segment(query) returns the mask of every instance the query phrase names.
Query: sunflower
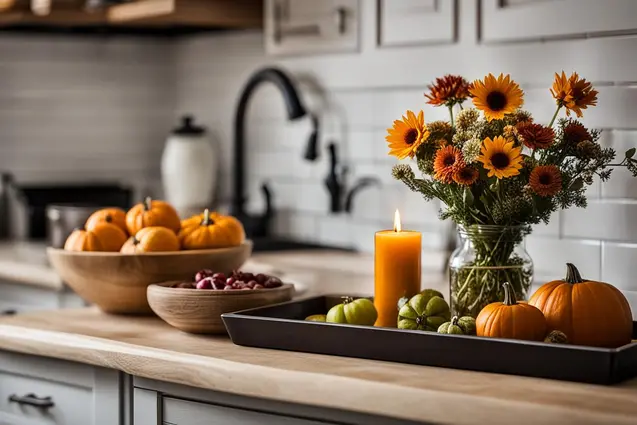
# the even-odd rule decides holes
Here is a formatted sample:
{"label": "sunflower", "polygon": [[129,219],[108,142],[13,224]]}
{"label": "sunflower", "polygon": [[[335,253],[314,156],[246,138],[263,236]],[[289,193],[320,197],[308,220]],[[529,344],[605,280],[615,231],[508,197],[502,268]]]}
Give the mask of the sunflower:
{"label": "sunflower", "polygon": [[509,74],[505,77],[502,73],[497,79],[491,74],[484,78],[484,81],[476,80],[470,89],[470,93],[473,97],[473,102],[476,108],[483,111],[486,119],[490,121],[494,119],[503,119],[506,114],[514,113],[523,103],[523,93],[518,84],[511,80]]}
{"label": "sunflower", "polygon": [[466,185],[468,186],[473,184],[477,180],[479,176],[479,172],[474,168],[469,166],[465,166],[457,171],[453,175],[453,180],[457,183],[461,185]]}
{"label": "sunflower", "polygon": [[572,110],[576,115],[576,116],[581,118],[583,116],[582,109],[587,109],[588,106],[595,106],[597,103],[597,96],[598,92],[594,90],[591,83],[582,78],[579,78],[578,74],[574,72],[569,78],[569,83],[571,87],[571,93],[572,99],[565,104],[567,114],[569,117]]}
{"label": "sunflower", "polygon": [[414,157],[419,146],[429,137],[429,133],[427,127],[424,122],[424,114],[421,110],[417,117],[411,110],[407,110],[406,116],[402,116],[402,120],[395,120],[392,128],[387,129],[388,133],[386,137],[390,150],[389,154],[401,159],[408,157]]}
{"label": "sunflower", "polygon": [[469,84],[463,77],[454,75],[446,75],[441,78],[437,78],[434,84],[428,86],[430,93],[424,95],[428,99],[427,103],[437,106],[444,105],[449,107],[461,103],[469,97]]}
{"label": "sunflower", "polygon": [[543,166],[538,166],[533,169],[530,175],[529,184],[533,192],[542,197],[549,197],[558,193],[562,188],[562,179],[560,171],[555,165],[545,165]]}
{"label": "sunflower", "polygon": [[465,163],[462,157],[461,151],[453,145],[448,145],[440,148],[436,153],[434,160],[434,178],[445,183],[450,183],[453,181],[453,177],[456,172],[465,167]]}
{"label": "sunflower", "polygon": [[549,127],[545,127],[539,124],[528,122],[521,122],[516,127],[519,140],[531,149],[545,149],[549,147],[554,143],[555,133],[553,129]]}
{"label": "sunflower", "polygon": [[576,121],[571,121],[564,127],[563,132],[563,137],[564,143],[568,145],[575,146],[581,142],[587,140],[591,140],[591,135],[587,129],[580,123]]}
{"label": "sunflower", "polygon": [[482,162],[485,169],[489,170],[488,177],[496,176],[499,179],[505,178],[517,175],[522,167],[521,147],[514,147],[513,141],[509,141],[501,136],[496,136],[493,140],[488,137],[484,140],[478,161]]}

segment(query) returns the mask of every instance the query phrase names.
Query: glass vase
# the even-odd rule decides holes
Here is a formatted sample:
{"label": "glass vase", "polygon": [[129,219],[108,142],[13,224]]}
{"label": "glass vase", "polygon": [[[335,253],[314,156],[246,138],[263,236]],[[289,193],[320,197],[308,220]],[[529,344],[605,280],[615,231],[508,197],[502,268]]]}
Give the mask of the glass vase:
{"label": "glass vase", "polygon": [[455,315],[476,317],[482,308],[490,303],[503,300],[504,292],[502,283],[509,282],[518,300],[525,300],[533,279],[533,263],[525,248],[524,237],[530,233],[530,226],[472,225],[458,228],[460,246],[452,253],[449,264],[451,310]]}

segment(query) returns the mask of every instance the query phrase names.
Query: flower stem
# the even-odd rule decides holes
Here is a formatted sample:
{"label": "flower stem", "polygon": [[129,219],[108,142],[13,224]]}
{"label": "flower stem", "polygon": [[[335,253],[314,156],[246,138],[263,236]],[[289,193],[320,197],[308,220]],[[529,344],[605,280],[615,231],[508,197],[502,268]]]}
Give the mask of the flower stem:
{"label": "flower stem", "polygon": [[453,109],[453,106],[449,105],[448,107],[450,115],[450,119],[451,127],[454,127]]}
{"label": "flower stem", "polygon": [[553,126],[555,119],[556,119],[559,112],[562,106],[560,105],[559,104],[548,126],[549,128]]}

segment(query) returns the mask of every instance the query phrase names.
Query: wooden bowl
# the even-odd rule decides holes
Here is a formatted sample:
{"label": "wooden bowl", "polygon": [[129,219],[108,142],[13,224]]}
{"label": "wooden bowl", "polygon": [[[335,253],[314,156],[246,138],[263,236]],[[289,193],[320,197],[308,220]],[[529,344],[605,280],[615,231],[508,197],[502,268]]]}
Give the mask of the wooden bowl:
{"label": "wooden bowl", "polygon": [[291,300],[294,292],[294,284],[284,284],[278,288],[251,290],[206,290],[174,288],[169,287],[178,282],[168,282],[161,284],[154,284],[147,287],[147,294],[149,305],[156,314],[170,325],[185,332],[199,334],[219,334],[227,332],[221,318],[221,314],[283,302]]}
{"label": "wooden bowl", "polygon": [[104,252],[85,252],[67,251],[60,249],[48,248],[47,253],[51,264],[62,279],[69,286],[83,299],[98,306],[104,312],[116,314],[152,314],[146,295],[146,289],[149,284],[174,280],[191,281],[198,270],[205,269],[228,273],[242,266],[252,253],[252,241],[246,241],[241,246],[221,249],[150,253],[140,254],[127,254]]}

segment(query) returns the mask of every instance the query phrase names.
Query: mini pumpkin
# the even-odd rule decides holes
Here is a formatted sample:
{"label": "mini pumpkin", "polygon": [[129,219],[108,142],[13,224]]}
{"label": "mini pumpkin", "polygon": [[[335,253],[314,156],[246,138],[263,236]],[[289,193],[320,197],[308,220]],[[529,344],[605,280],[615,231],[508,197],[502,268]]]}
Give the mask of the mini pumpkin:
{"label": "mini pumpkin", "polygon": [[207,249],[230,247],[241,245],[245,239],[245,234],[243,226],[240,221],[231,216],[227,216],[211,213],[206,209],[202,215],[194,216],[182,222],[183,226],[179,234],[182,249],[186,250]]}
{"label": "mini pumpkin", "polygon": [[126,213],[126,226],[130,235],[136,235],[138,231],[146,227],[157,227],[155,226],[165,227],[177,233],[180,229],[181,225],[180,219],[175,209],[167,202],[159,200],[153,200],[148,196],[144,202],[134,206]]}
{"label": "mini pumpkin", "polygon": [[127,254],[135,254],[153,252],[158,252],[179,251],[179,241],[177,235],[171,230],[167,228],[158,226],[146,227],[137,232],[134,236],[130,237],[122,247],[120,252]]}
{"label": "mini pumpkin", "polygon": [[615,287],[607,283],[583,279],[575,265],[568,263],[566,278],[546,283],[539,288],[530,298],[529,303],[540,309],[544,314],[550,329],[560,330],[567,335],[571,344],[614,348],[631,342],[632,332],[632,314],[630,306],[623,294]]}
{"label": "mini pumpkin", "polygon": [[476,320],[477,335],[485,337],[505,338],[538,341],[542,341],[546,335],[547,327],[546,319],[539,309],[526,303],[518,303],[513,290],[508,282],[503,283],[504,291],[504,301],[492,303],[484,307],[480,312]]}
{"label": "mini pumpkin", "polygon": [[95,211],[89,218],[86,223],[85,228],[88,230],[92,230],[97,225],[101,223],[109,223],[113,224],[117,226],[127,233],[128,231],[126,224],[126,212],[119,208],[106,208]]}
{"label": "mini pumpkin", "polygon": [[75,229],[67,239],[64,246],[64,250],[77,251],[97,251],[118,252],[126,241],[127,237],[124,231],[114,224],[103,222],[94,225],[91,230]]}

